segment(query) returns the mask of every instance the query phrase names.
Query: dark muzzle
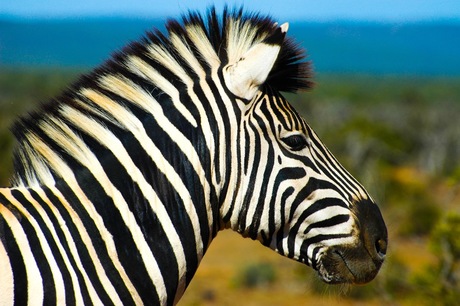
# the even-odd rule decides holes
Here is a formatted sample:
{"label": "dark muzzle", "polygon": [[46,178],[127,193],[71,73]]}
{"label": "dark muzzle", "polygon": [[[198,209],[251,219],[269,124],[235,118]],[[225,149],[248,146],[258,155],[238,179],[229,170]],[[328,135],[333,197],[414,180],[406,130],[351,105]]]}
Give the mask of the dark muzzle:
{"label": "dark muzzle", "polygon": [[376,204],[370,201],[363,201],[356,204],[353,209],[356,216],[356,222],[359,229],[359,239],[356,244],[330,247],[321,260],[321,267],[318,271],[323,280],[329,283],[345,283],[362,284],[371,281],[377,274],[385,258],[388,242],[387,230],[379,209]]}

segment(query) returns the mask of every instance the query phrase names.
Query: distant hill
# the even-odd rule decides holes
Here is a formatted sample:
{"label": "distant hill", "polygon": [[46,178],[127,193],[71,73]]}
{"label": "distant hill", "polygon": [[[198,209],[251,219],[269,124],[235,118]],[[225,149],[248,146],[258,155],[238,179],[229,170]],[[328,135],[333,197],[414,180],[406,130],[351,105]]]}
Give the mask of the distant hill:
{"label": "distant hill", "polygon": [[[293,22],[290,26],[289,35],[294,36],[308,51],[309,57],[313,62],[315,69],[318,73],[351,73],[413,75],[460,76],[460,23],[439,22],[419,23],[358,23],[338,21],[321,23]],[[112,52],[120,48],[128,42],[139,38],[147,30],[157,27],[164,30],[163,20],[140,20],[119,18],[117,19],[45,20],[32,21],[0,20],[0,66],[87,68],[95,66],[109,57]]]}

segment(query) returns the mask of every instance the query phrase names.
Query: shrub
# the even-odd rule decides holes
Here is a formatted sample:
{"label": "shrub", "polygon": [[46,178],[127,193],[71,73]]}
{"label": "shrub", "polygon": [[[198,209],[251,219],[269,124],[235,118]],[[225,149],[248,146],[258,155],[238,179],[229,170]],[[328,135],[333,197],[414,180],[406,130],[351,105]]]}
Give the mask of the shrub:
{"label": "shrub", "polygon": [[249,264],[243,267],[236,277],[236,281],[237,285],[244,287],[250,288],[261,287],[266,287],[274,282],[276,278],[276,274],[275,269],[271,264],[267,263],[256,263],[252,264]]}
{"label": "shrub", "polygon": [[460,298],[460,214],[454,212],[450,212],[436,224],[430,239],[430,244],[434,253],[439,261],[434,265],[426,267],[422,272],[414,276],[413,280],[417,293],[426,297],[432,304],[451,305],[457,305]]}

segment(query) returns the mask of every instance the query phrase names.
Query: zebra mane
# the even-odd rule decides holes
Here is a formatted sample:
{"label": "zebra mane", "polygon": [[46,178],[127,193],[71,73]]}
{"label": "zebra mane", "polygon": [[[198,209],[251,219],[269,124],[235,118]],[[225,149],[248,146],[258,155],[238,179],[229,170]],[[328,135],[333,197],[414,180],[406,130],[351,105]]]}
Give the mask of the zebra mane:
{"label": "zebra mane", "polygon": [[[45,177],[52,177],[45,162],[40,162],[44,157],[35,148],[34,141],[41,138],[44,122],[51,122],[53,116],[59,117],[58,113],[67,105],[82,110],[81,98],[85,91],[99,86],[110,78],[122,74],[129,79],[136,76],[129,72],[129,66],[143,66],[136,59],[153,64],[161,78],[166,78],[172,85],[180,87],[181,77],[193,78],[196,74],[195,65],[208,72],[215,70],[229,63],[238,61],[251,47],[260,42],[271,43],[278,25],[272,18],[255,13],[245,13],[242,8],[232,10],[225,8],[222,15],[218,15],[213,6],[205,15],[195,12],[190,12],[178,20],[171,19],[166,22],[166,34],[157,29],[146,33],[141,40],[129,44],[98,68],[83,76],[74,84],[51,102],[43,104],[41,108],[17,120],[11,129],[19,142],[14,154],[14,166],[16,173],[11,183],[20,184],[24,181],[39,181],[37,173],[45,173]],[[278,57],[263,86],[267,86],[276,91],[293,92],[312,87],[310,64],[305,58],[305,51],[290,38],[286,37],[281,43]],[[97,106],[87,104],[83,113],[87,112],[89,107],[95,108],[91,112],[97,112]],[[138,75],[134,84],[140,79]]]}
{"label": "zebra mane", "polygon": [[[274,21],[271,17],[251,12],[244,12],[243,8],[230,10],[225,6],[222,16],[218,16],[213,6],[204,17],[198,12],[191,11],[182,17],[181,23],[178,19],[169,19],[166,24],[167,36],[157,29],[147,34],[143,41],[131,44],[122,51],[121,56],[126,53],[136,53],[140,50],[143,50],[143,46],[151,44],[164,46],[177,59],[175,48],[170,39],[176,35],[189,43],[198,58],[204,55],[197,52],[195,44],[191,37],[198,36],[203,44],[210,44],[220,60],[220,66],[239,59],[248,49],[256,43],[260,42],[272,35],[278,23]],[[304,60],[306,56],[305,51],[291,37],[286,37],[282,43],[278,57],[264,85],[268,86],[277,91],[288,92],[309,89],[313,86],[311,79],[312,75],[310,62]]]}

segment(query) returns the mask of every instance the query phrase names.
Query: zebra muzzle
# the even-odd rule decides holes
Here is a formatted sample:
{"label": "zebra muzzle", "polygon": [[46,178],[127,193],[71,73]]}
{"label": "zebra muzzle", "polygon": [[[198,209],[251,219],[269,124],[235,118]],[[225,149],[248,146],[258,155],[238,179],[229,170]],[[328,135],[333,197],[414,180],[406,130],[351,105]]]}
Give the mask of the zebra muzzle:
{"label": "zebra muzzle", "polygon": [[356,217],[356,223],[359,229],[359,236],[355,244],[341,245],[333,246],[329,247],[321,259],[318,271],[319,275],[325,282],[333,284],[338,283],[364,284],[374,279],[383,263],[386,255],[388,242],[387,231],[383,218],[376,204],[370,201],[364,201],[356,204],[353,209]]}

